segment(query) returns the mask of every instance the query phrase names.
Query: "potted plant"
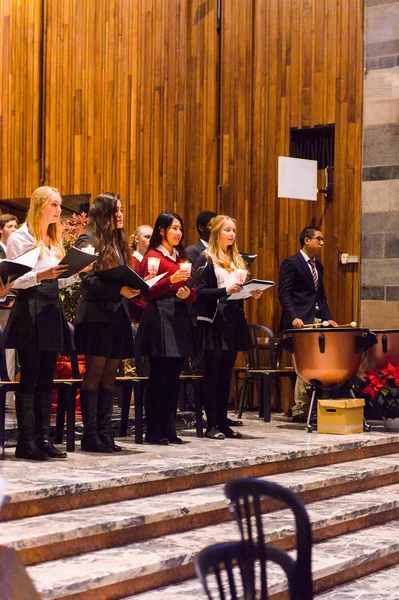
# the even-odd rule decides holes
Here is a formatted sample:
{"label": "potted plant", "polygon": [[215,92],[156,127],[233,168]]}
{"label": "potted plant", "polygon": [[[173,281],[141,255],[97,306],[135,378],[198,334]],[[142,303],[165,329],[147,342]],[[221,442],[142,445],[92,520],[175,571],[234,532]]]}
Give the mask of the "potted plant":
{"label": "potted plant", "polygon": [[385,428],[389,430],[399,431],[399,366],[394,366],[390,363],[386,369],[366,371],[365,378],[366,385],[363,389],[363,393],[368,394],[368,401],[373,407],[377,402],[380,406]]}
{"label": "potted plant", "polygon": [[[62,229],[63,245],[66,252],[74,245],[80,234],[84,232],[87,224],[87,218],[85,212],[78,216],[74,213],[70,219],[62,221]],[[77,306],[82,290],[81,280],[77,280],[76,282],[60,290],[60,299],[63,307],[64,313],[68,321],[73,322],[76,312]],[[57,359],[57,378],[62,379],[67,379],[72,377],[72,370],[69,356],[59,355]],[[57,407],[57,392],[53,391],[53,412],[56,413]],[[79,357],[79,370],[81,374],[84,372],[84,357]],[[79,391],[76,396],[77,408],[77,412],[80,413]]]}
{"label": "potted plant", "polygon": [[[84,232],[87,224],[87,217],[85,213],[78,215],[73,213],[72,218],[61,222],[62,229],[63,245],[66,252],[74,245],[80,234]],[[61,289],[60,292],[60,299],[63,307],[64,313],[68,321],[72,322],[75,316],[78,302],[81,295],[81,282],[77,281],[71,285]]]}

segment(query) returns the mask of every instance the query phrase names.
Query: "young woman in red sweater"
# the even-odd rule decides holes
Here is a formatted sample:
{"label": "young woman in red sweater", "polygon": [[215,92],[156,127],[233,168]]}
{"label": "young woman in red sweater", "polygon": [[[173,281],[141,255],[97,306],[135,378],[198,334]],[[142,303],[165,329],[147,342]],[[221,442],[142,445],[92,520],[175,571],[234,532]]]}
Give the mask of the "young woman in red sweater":
{"label": "young woman in red sweater", "polygon": [[137,348],[140,354],[149,356],[150,372],[145,401],[147,424],[146,442],[164,445],[171,443],[181,444],[182,440],[176,434],[175,423],[180,381],[180,373],[183,367],[184,358],[193,355],[193,346],[190,316],[186,305],[196,300],[196,291],[185,286],[189,276],[188,271],[179,267],[186,257],[182,243],[184,236],[183,222],[180,216],[172,212],[163,212],[157,217],[148,250],[141,264],[141,276],[146,277],[149,273],[148,262],[149,258],[159,258],[158,274],[167,274],[149,289],[147,306],[141,319],[136,340]]}

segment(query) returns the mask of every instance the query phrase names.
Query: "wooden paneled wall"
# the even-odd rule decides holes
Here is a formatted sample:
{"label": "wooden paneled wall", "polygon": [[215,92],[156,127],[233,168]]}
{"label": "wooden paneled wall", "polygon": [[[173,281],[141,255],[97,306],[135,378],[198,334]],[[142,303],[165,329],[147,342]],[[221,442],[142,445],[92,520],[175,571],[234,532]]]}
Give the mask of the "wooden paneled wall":
{"label": "wooden paneled wall", "polygon": [[[222,38],[222,113],[223,143],[221,147],[223,170],[222,207],[239,219],[241,245],[247,250],[258,251],[259,257],[253,268],[253,274],[277,280],[279,263],[299,249],[298,239],[301,228],[313,223],[324,231],[326,241],[324,256],[328,299],[334,318],[342,324],[358,317],[359,282],[357,266],[341,267],[338,262],[339,251],[360,255],[360,191],[362,156],[362,58],[363,4],[360,0],[241,0],[238,2],[224,2]],[[320,194],[316,203],[277,198],[277,157],[289,155],[290,128],[316,127],[329,124],[335,124],[335,165],[333,202],[328,205]],[[277,332],[280,314],[276,289],[274,295],[270,292],[258,303],[253,302],[249,311],[251,320],[272,326]],[[320,176],[320,188],[325,182]]]}
{"label": "wooden paneled wall", "polygon": [[90,192],[93,197],[105,189],[118,191],[125,202],[129,230],[141,223],[152,223],[161,210],[179,210],[191,223],[203,206],[216,207],[217,177],[217,142],[216,135],[217,113],[217,57],[216,0],[201,1],[127,0],[104,0],[94,3],[89,0],[69,0],[65,2],[47,2],[46,85],[46,109],[47,127],[45,159],[47,180],[57,183],[63,193]]}
{"label": "wooden paneled wall", "polygon": [[0,199],[29,197],[39,180],[40,167],[41,104],[42,74],[40,66],[40,52],[43,39],[42,22],[42,2],[38,0],[29,0],[29,2],[18,2],[9,0],[0,2],[0,147],[1,151],[0,162]]}
{"label": "wooden paneled wall", "polygon": [[[65,194],[89,193],[93,197],[103,190],[119,191],[125,203],[129,231],[142,222],[153,222],[160,209],[176,209],[185,218],[188,244],[195,240],[195,215],[203,209],[214,209],[238,218],[240,248],[260,254],[251,274],[277,280],[279,262],[297,250],[300,229],[313,221],[326,233],[325,261],[328,297],[334,317],[340,322],[350,322],[358,313],[358,267],[339,267],[338,251],[359,254],[360,217],[363,0],[221,0],[222,14],[220,33],[217,29],[217,0],[34,0],[27,2],[12,0],[0,3],[0,49],[2,53],[0,116],[1,161],[0,166],[0,197],[26,197],[41,181],[56,186]],[[334,123],[336,133],[334,199],[328,206],[321,195],[316,203],[277,198],[277,156],[289,154],[289,129],[319,126]],[[260,302],[248,302],[249,319],[277,328],[280,314],[276,291],[266,293]]]}

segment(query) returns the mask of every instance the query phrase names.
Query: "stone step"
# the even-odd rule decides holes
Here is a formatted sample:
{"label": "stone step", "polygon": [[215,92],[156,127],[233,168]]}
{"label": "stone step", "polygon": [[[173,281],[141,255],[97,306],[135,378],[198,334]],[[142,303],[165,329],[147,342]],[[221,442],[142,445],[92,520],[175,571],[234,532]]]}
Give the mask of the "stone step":
{"label": "stone step", "polygon": [[[3,523],[0,532],[0,544],[9,546],[19,551],[22,560],[28,565],[111,547],[223,522],[231,519],[224,495],[224,485],[218,485],[126,501],[56,513],[51,516],[51,530],[48,526],[49,517],[44,515],[11,521]],[[307,503],[374,488],[399,482],[399,469],[397,454],[374,458],[274,475],[266,478],[289,488],[299,494]],[[276,511],[276,504],[272,501],[265,501],[264,512]],[[380,520],[384,520],[384,511],[387,507],[377,511]],[[395,503],[391,508],[391,512],[397,508]]]}
{"label": "stone step", "polygon": [[[63,598],[73,594],[74,599],[97,597],[115,598],[152,589],[193,577],[193,558],[200,549],[218,541],[238,540],[238,529],[235,522],[209,526],[196,530],[172,534],[157,538],[52,561],[29,567],[28,571],[43,598]],[[380,490],[371,490],[342,497],[338,501],[334,498],[308,504],[308,512],[312,522],[315,542],[313,560],[313,572],[316,590],[322,590],[389,565],[399,557],[399,520],[384,522],[399,517],[399,484],[385,487],[383,495]],[[294,548],[295,528],[291,511],[283,510],[264,516],[267,539],[286,549]],[[281,593],[285,585],[277,575],[270,581],[273,594]],[[385,524],[372,527],[369,526],[381,522]],[[355,531],[363,527],[368,529]]]}
{"label": "stone step", "polygon": [[[383,568],[384,564],[391,564],[398,561],[398,544],[389,539],[390,535],[395,535],[399,530],[399,523],[395,522],[384,528],[379,527],[348,535],[323,544],[315,544],[313,551],[313,573],[314,589],[317,594],[317,600],[399,600],[398,582],[399,576],[399,565]],[[204,591],[197,577],[189,580],[138,594],[125,596],[123,600],[173,600],[177,599],[204,600]],[[272,577],[271,586],[275,591],[269,597],[280,597],[278,590],[282,588],[274,569],[270,569]],[[329,552],[336,552],[341,546],[343,550],[342,554],[335,554],[329,557]],[[383,542],[379,548],[378,540]],[[371,571],[370,575],[364,574]]]}
{"label": "stone step", "polygon": [[370,575],[366,576],[323,593],[317,596],[317,600],[364,600],[368,599],[373,600],[399,600],[399,592],[398,588],[399,574],[399,566],[397,565],[392,567],[383,569]]}
{"label": "stone step", "polygon": [[212,440],[185,437],[187,444],[183,446],[152,447],[135,445],[129,438],[121,442],[126,451],[121,455],[94,455],[78,451],[69,455],[66,461],[51,461],[36,464],[32,462],[12,459],[13,451],[7,450],[1,473],[9,483],[2,511],[3,521],[152,496],[164,493],[221,484],[236,477],[262,477],[348,461],[390,454],[399,452],[399,436],[378,431],[347,436],[307,434],[303,431],[274,423],[268,424],[248,419],[243,429],[243,440],[226,440],[218,443]]}

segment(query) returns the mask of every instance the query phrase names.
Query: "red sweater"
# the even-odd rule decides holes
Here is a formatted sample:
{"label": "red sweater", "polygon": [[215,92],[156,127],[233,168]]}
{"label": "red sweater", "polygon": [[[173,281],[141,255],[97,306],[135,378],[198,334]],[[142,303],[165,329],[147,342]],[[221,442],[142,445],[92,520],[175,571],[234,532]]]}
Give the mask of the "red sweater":
{"label": "red sweater", "polygon": [[[153,249],[147,252],[141,264],[141,276],[143,278],[149,274],[148,269],[148,257],[156,257],[160,259],[158,274],[166,272],[169,273],[151,287],[147,295],[148,300],[154,299],[158,298],[167,293],[172,291],[176,291],[181,287],[185,285],[185,281],[181,281],[172,285],[169,277],[179,270],[179,263],[184,261],[178,258],[176,262],[163,255],[163,253],[155,249]],[[189,297],[184,301],[187,303],[194,303],[197,297],[195,288],[192,288]]]}
{"label": "red sweater", "polygon": [[[129,311],[131,320],[136,324],[140,322],[141,317],[144,310],[147,305],[147,301],[145,297],[141,294],[129,300]],[[132,261],[131,267],[136,273],[140,275],[141,265],[140,261],[132,255],[131,259]]]}

